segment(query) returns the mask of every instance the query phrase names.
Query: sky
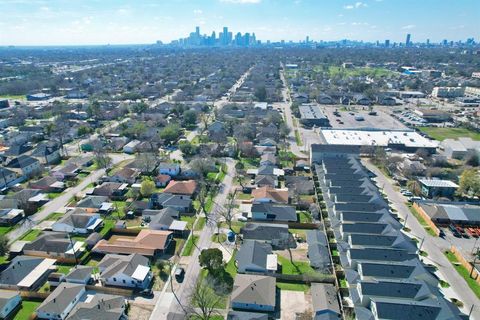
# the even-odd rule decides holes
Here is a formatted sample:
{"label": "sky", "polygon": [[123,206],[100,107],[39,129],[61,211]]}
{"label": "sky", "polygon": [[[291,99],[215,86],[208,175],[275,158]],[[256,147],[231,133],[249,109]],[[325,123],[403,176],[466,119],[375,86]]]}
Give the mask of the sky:
{"label": "sky", "polygon": [[234,33],[254,32],[259,40],[303,40],[308,35],[312,41],[346,39],[372,41],[389,39],[393,42],[404,41],[407,33],[412,33],[412,42],[429,40],[433,42],[439,42],[444,39],[453,40],[464,40],[470,37],[480,40],[480,0],[264,0],[0,0],[0,45],[78,45],[101,44],[148,44],[160,40],[166,42],[185,37],[199,25],[203,34],[210,34],[214,30],[218,33],[225,25]]}

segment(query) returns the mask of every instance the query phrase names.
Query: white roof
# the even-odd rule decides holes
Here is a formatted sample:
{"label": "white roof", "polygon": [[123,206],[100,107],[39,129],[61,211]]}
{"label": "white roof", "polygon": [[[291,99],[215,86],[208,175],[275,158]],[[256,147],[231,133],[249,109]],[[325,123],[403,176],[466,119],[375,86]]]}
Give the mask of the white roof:
{"label": "white roof", "polygon": [[62,188],[64,187],[64,183],[60,181],[57,181],[53,183],[49,186],[51,187],[56,188]]}
{"label": "white roof", "polygon": [[429,179],[419,179],[419,182],[428,187],[443,187],[458,188],[459,186],[453,182],[449,180]]}
{"label": "white roof", "polygon": [[38,279],[44,275],[47,270],[55,264],[56,260],[52,259],[46,258],[38,265],[24,278],[17,284],[20,287],[25,287],[30,288]]}
{"label": "white roof", "polygon": [[132,278],[138,280],[143,281],[148,274],[150,270],[151,269],[147,266],[139,265],[136,269],[132,275]]}
{"label": "white roof", "polygon": [[35,196],[28,199],[29,201],[34,202],[38,202],[48,200],[48,197],[44,194],[40,193]]}
{"label": "white roof", "polygon": [[277,269],[277,255],[275,254],[268,254],[267,257],[266,265],[266,269],[272,271],[276,271]]}
{"label": "white roof", "polygon": [[187,224],[187,222],[185,221],[174,220],[171,224],[169,228],[171,230],[183,231],[186,230]]}
{"label": "white roof", "polygon": [[353,145],[364,146],[379,146],[386,147],[390,144],[396,144],[405,145],[406,147],[429,148],[435,148],[439,145],[437,143],[428,139],[413,131],[409,131],[375,130],[352,130],[330,129],[322,129],[321,132],[325,139],[327,144]]}

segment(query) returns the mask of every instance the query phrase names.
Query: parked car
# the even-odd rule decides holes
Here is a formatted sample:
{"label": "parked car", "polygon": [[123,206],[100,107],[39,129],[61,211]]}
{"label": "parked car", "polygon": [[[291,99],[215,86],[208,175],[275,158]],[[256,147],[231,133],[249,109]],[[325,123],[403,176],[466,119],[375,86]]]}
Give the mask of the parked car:
{"label": "parked car", "polygon": [[185,269],[181,267],[178,267],[175,272],[175,278],[177,281],[178,282],[182,282],[184,278],[185,274]]}

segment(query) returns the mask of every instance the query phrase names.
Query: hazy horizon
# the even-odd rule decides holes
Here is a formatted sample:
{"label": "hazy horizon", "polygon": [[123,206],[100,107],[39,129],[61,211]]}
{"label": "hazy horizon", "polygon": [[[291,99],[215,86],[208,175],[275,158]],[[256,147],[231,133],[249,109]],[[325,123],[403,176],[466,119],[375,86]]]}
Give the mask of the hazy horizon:
{"label": "hazy horizon", "polygon": [[0,11],[4,14],[0,26],[0,46],[82,45],[129,44],[149,44],[160,40],[166,43],[176,39],[186,37],[199,25],[203,34],[219,33],[225,25],[234,33],[254,32],[259,40],[285,41],[300,41],[309,36],[312,41],[330,41],[346,39],[370,42],[378,41],[404,42],[407,33],[412,33],[412,42],[424,42],[427,38],[432,42],[439,42],[445,39],[457,41],[473,37],[480,38],[480,1],[472,0],[442,1],[424,0],[420,2],[412,0],[317,1],[313,0],[202,0],[197,1],[177,0],[162,1],[144,0],[133,1],[129,0],[50,0],[1,0]]}

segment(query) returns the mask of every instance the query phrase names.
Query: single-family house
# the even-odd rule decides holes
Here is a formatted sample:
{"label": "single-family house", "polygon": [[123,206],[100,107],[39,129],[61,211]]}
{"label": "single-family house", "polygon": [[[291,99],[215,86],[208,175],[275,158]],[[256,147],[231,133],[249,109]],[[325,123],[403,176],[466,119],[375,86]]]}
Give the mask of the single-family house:
{"label": "single-family house", "polygon": [[268,202],[281,203],[288,204],[289,200],[289,196],[288,189],[276,189],[269,187],[261,187],[252,191],[252,195],[255,203],[264,203]]}
{"label": "single-family house", "polygon": [[40,163],[47,165],[54,164],[60,162],[61,157],[59,148],[57,145],[45,143],[41,143],[32,151],[31,156],[35,158],[40,161]]}
{"label": "single-family house", "polygon": [[3,226],[12,226],[16,224],[24,218],[25,214],[24,215],[24,210],[20,209],[10,208],[6,208],[8,209],[0,209],[0,225]]}
{"label": "single-family house", "polygon": [[173,238],[173,233],[169,231],[159,230],[149,230],[143,229],[137,236],[133,237],[121,236],[108,240],[100,240],[95,246],[92,251],[96,252],[105,253],[131,254],[135,253],[151,257],[155,257],[165,253],[168,249]]}
{"label": "single-family house", "polygon": [[143,220],[149,224],[149,228],[153,230],[170,230],[170,227],[174,221],[177,221],[180,217],[180,212],[170,207],[159,210],[151,210],[147,209],[142,212]]}
{"label": "single-family house", "polygon": [[311,283],[311,289],[313,312],[314,320],[327,320],[342,319],[338,297],[337,291],[334,285],[330,284],[322,283]]}
{"label": "single-family house", "polygon": [[167,185],[171,180],[171,176],[166,174],[158,174],[154,179],[155,184],[157,188],[163,188],[167,186]]}
{"label": "single-family house", "polygon": [[91,233],[99,229],[102,225],[103,221],[98,213],[76,213],[69,211],[52,225],[52,231],[72,233],[81,234],[86,234]]}
{"label": "single-family house", "polygon": [[297,222],[297,215],[295,207],[286,205],[273,203],[269,202],[262,202],[260,203],[254,203],[251,208],[251,216],[253,220],[267,220],[289,222]]}
{"label": "single-family house", "polygon": [[31,242],[27,243],[23,246],[23,252],[25,255],[32,256],[56,258],[58,260],[71,261],[75,261],[75,256],[79,256],[82,251],[82,242],[71,239],[67,233],[59,232],[44,232]]}
{"label": "single-family house", "polygon": [[69,272],[69,273],[65,275],[64,280],[65,282],[79,284],[87,285],[91,283],[93,279],[92,277],[92,273],[94,270],[94,268],[90,266],[77,265],[71,268]]}
{"label": "single-family house", "polygon": [[127,256],[116,254],[108,254],[99,262],[98,266],[100,273],[100,280],[103,285],[108,285],[143,289],[148,288],[153,278],[153,274],[150,268],[149,259],[139,254],[131,254]]}
{"label": "single-family house", "polygon": [[20,255],[13,258],[9,264],[0,274],[0,288],[14,290],[35,290],[42,286],[46,281],[48,276],[54,269],[55,259],[36,257],[24,256]]}
{"label": "single-family house", "polygon": [[181,167],[180,169],[180,164],[176,163],[161,162],[159,165],[158,170],[158,172],[159,174],[168,175],[171,177],[175,177],[179,175],[180,173]]}
{"label": "single-family house", "polygon": [[140,145],[141,141],[137,140],[133,140],[123,146],[123,152],[129,154],[134,154],[137,150],[138,146]]}
{"label": "single-family house", "polygon": [[0,188],[2,188],[2,189],[9,186],[17,180],[17,173],[4,167],[0,167]]}
{"label": "single-family house", "polygon": [[276,302],[276,278],[269,276],[252,275],[242,274],[237,274],[235,278],[231,298],[231,305],[233,309],[238,309],[256,311],[261,311],[272,312],[275,310]]}
{"label": "single-family house", "polygon": [[126,306],[125,297],[115,295],[94,293],[96,294],[88,293],[82,296],[80,300],[71,311],[68,316],[67,320],[103,319],[104,320],[123,320],[127,318],[125,312]]}
{"label": "single-family house", "polygon": [[36,159],[32,157],[25,155],[21,155],[8,162],[7,167],[18,173],[27,177],[31,177],[32,175],[40,173],[42,169],[40,162]]}
{"label": "single-family house", "polygon": [[94,212],[105,213],[110,213],[114,209],[113,205],[106,196],[88,196],[83,199],[77,203],[76,207],[81,208],[89,212],[93,213]]}
{"label": "single-family house", "polygon": [[241,233],[244,240],[255,240],[271,244],[273,248],[293,248],[297,245],[292,235],[289,233],[287,224],[258,223],[259,222],[248,222],[245,226],[241,228]]}
{"label": "single-family house", "polygon": [[29,181],[29,186],[32,190],[33,189],[41,190],[48,193],[61,192],[65,189],[65,185],[62,181],[58,181],[54,176],[46,176],[36,181],[30,182]]}
{"label": "single-family house", "polygon": [[179,195],[185,195],[192,196],[196,193],[197,184],[195,180],[179,181],[171,180],[168,184],[164,190],[164,193],[167,193]]}
{"label": "single-family house", "polygon": [[150,207],[154,209],[172,208],[179,211],[183,214],[194,214],[194,210],[192,204],[192,200],[189,196],[185,195],[176,195],[168,193],[162,192],[164,193],[157,193],[152,195],[150,199]]}
{"label": "single-family house", "polygon": [[96,186],[93,190],[92,194],[95,196],[104,196],[109,198],[113,200],[123,200],[128,190],[128,184],[126,183],[114,182],[105,182],[100,185]]}
{"label": "single-family house", "polygon": [[19,292],[15,291],[4,290],[0,290],[0,319],[8,319],[12,318],[10,317],[13,313],[13,311],[17,310],[19,306],[20,306],[22,301]]}
{"label": "single-family house", "polygon": [[68,163],[63,166],[59,166],[55,168],[52,170],[52,174],[56,179],[60,181],[72,179],[76,177],[81,170],[81,168],[76,164],[72,162],[71,162],[69,163]]}
{"label": "single-family house", "polygon": [[41,304],[36,311],[38,318],[42,319],[65,320],[70,312],[79,301],[86,291],[85,285],[70,283],[61,283]]}
{"label": "single-family house", "polygon": [[117,171],[110,176],[108,176],[105,180],[112,182],[124,183],[133,184],[135,183],[140,174],[140,171],[136,169],[127,167],[125,167]]}
{"label": "single-family house", "polygon": [[218,121],[213,122],[208,128],[208,133],[209,139],[215,142],[219,143],[223,143],[227,141],[227,133],[226,131],[223,123]]}
{"label": "single-family house", "polygon": [[245,240],[242,245],[236,256],[237,269],[239,273],[260,272],[260,273],[275,272],[278,266],[276,254],[272,254],[272,247],[270,244],[253,240]]}

